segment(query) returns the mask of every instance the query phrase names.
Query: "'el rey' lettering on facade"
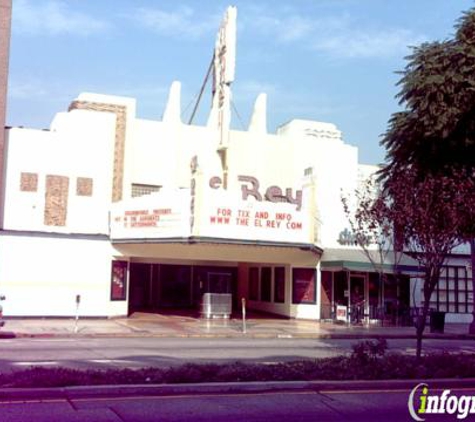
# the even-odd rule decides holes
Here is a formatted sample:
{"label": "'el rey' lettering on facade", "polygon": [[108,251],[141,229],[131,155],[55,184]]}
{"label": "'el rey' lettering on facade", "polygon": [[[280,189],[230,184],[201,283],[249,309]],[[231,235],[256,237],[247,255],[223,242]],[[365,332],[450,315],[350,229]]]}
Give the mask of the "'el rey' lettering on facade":
{"label": "'el rey' lettering on facade", "polygon": [[[260,191],[260,183],[256,177],[242,175],[237,177],[239,182],[245,182],[241,185],[242,199],[247,200],[250,196],[254,197],[257,201],[261,202],[264,200],[274,203],[284,202],[297,205],[296,210],[300,212],[302,205],[302,190],[297,190],[294,197],[292,188],[286,188],[284,193],[280,187],[273,185],[267,188],[264,195],[264,197]],[[222,179],[218,176],[213,176],[209,182],[209,186],[213,189],[219,189],[222,185]]]}

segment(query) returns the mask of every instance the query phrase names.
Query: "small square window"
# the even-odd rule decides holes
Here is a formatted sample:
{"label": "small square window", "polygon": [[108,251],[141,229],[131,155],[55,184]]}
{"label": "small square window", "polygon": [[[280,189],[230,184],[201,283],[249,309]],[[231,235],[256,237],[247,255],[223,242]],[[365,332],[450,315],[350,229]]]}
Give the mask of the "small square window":
{"label": "small square window", "polygon": [[20,186],[20,190],[26,192],[37,192],[38,184],[38,174],[36,173],[22,172],[21,175]]}
{"label": "small square window", "polygon": [[146,195],[148,195],[155,192],[159,192],[161,188],[161,185],[157,185],[137,184],[132,184],[132,188],[131,193],[132,197],[138,197]]}
{"label": "small square window", "polygon": [[76,190],[76,194],[79,196],[92,196],[93,192],[93,178],[79,177],[77,179]]}

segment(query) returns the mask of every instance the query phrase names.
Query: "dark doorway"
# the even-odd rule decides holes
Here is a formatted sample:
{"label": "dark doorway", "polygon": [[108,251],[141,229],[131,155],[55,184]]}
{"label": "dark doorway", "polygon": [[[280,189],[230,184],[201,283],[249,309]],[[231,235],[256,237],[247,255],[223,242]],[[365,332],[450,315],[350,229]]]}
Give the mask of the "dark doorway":
{"label": "dark doorway", "polygon": [[334,273],[334,299],[335,305],[340,305],[347,306],[349,305],[348,300],[349,291],[348,290],[348,273],[345,271],[339,271]]}
{"label": "dark doorway", "polygon": [[159,307],[172,307],[179,308],[190,307],[192,304],[191,266],[175,265],[160,265],[160,296]]}
{"label": "dark doorway", "polygon": [[129,302],[129,314],[133,312],[147,310],[151,308],[152,299],[150,294],[151,288],[151,264],[135,263],[130,263],[130,279]]}
{"label": "dark doorway", "polygon": [[360,275],[350,274],[350,317],[352,323],[359,323],[363,321],[366,301],[365,300],[365,275]]}
{"label": "dark doorway", "polygon": [[233,267],[205,266],[193,266],[193,302],[198,308],[204,293],[233,293],[233,300],[234,302],[237,290],[237,269]]}
{"label": "dark doorway", "polygon": [[131,262],[130,267],[129,314],[140,311],[145,312],[160,312],[160,309],[198,309],[201,302],[202,295],[207,292],[214,293],[232,293],[234,302],[237,290],[237,268],[233,267],[205,266],[177,265],[141,263]]}
{"label": "dark doorway", "polygon": [[364,292],[365,292],[364,286],[365,282],[365,277],[362,275],[350,275],[350,301],[352,306],[359,306],[363,304],[365,300]]}

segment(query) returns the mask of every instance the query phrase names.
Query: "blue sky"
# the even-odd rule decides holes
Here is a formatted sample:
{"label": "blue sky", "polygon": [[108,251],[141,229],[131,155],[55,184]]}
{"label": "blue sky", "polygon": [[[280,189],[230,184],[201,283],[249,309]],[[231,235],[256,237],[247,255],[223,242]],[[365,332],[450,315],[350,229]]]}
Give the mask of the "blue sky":
{"label": "blue sky", "polygon": [[[268,128],[272,133],[280,125],[294,118],[307,119],[334,123],[342,131],[345,142],[359,147],[360,162],[374,164],[384,161],[384,151],[379,145],[380,135],[385,131],[390,114],[399,108],[396,99],[398,76],[395,72],[404,68],[409,45],[452,37],[454,24],[463,11],[475,6],[474,0],[308,0],[281,1],[244,0],[232,2],[238,9],[238,33],[236,79],[233,85],[234,112],[231,126],[239,130],[247,128],[255,97],[261,92],[268,93]],[[137,97],[138,117],[150,119],[161,119],[170,84],[175,80],[181,80],[183,120],[187,120],[211,59],[216,33],[228,2],[219,0],[174,1],[162,0],[13,0],[13,15],[7,117],[7,125],[40,128],[47,128],[56,112],[66,110],[70,102],[82,91]],[[196,124],[205,124],[209,104],[203,103]]]}

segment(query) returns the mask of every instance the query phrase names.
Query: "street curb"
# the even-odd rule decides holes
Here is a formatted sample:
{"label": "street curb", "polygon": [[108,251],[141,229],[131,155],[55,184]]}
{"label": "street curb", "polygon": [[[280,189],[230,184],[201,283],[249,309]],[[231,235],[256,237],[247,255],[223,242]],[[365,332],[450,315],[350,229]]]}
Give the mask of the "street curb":
{"label": "street curb", "polygon": [[[395,339],[411,339],[416,340],[416,334],[388,334],[366,333],[357,333],[353,334],[345,333],[305,334],[295,334],[255,333],[257,334],[243,333],[216,334],[208,333],[157,333],[145,332],[123,333],[26,333],[0,332],[0,339],[23,338],[119,338],[181,338],[230,339],[234,338],[257,339],[327,339],[352,340],[379,339],[383,338],[388,340]],[[442,340],[475,340],[475,335],[467,334],[431,334],[429,333],[424,335],[423,339]]]}
{"label": "street curb", "polygon": [[362,391],[400,390],[409,392],[420,383],[427,383],[432,389],[463,388],[475,388],[475,378],[465,379],[386,380],[378,381],[296,381],[274,382],[249,382],[181,384],[143,385],[88,386],[53,388],[6,388],[0,389],[0,400],[18,400],[53,399],[75,400],[91,398],[138,397],[189,395],[240,394],[273,393],[299,391],[312,391],[320,393]]}

